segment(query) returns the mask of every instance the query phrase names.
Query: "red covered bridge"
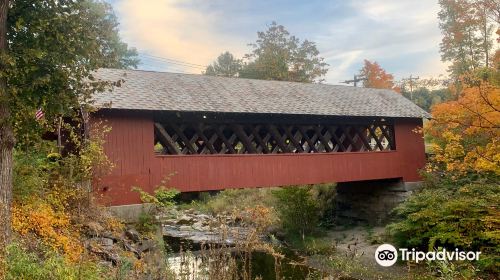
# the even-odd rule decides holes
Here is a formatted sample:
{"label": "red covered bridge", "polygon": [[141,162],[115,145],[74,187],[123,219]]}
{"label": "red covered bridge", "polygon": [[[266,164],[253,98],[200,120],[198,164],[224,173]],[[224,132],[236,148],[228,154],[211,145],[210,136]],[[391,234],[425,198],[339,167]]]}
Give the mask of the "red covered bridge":
{"label": "red covered bridge", "polygon": [[418,171],[425,163],[423,136],[414,131],[429,114],[394,91],[331,85],[256,80],[129,70],[102,69],[97,72],[98,79],[111,81],[124,80],[121,87],[96,96],[96,104],[102,108],[93,115],[92,121],[105,120],[112,129],[105,137],[105,152],[114,165],[112,172],[96,180],[95,187],[101,191],[112,206],[139,203],[138,195],[130,191],[133,185],[150,191],[167,176],[172,174],[169,185],[185,192],[192,192],[238,188],[247,188],[388,179],[399,179],[405,182],[419,181]]}

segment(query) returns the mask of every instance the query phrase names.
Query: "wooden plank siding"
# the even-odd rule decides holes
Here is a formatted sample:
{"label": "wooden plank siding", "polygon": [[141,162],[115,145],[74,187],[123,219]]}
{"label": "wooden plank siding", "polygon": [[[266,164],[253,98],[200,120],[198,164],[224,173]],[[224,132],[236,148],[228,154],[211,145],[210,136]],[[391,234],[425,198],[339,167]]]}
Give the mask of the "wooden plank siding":
{"label": "wooden plank siding", "polygon": [[421,119],[396,119],[394,125],[396,149],[389,151],[369,152],[293,154],[237,154],[205,155],[156,155],[153,150],[154,142],[154,121],[152,115],[146,113],[132,114],[123,114],[119,112],[99,113],[92,116],[93,121],[102,120],[113,129],[105,136],[104,150],[114,167],[110,174],[95,179],[94,185],[104,203],[110,205],[122,205],[140,203],[138,194],[130,191],[133,186],[138,186],[149,192],[169,174],[175,173],[168,185],[184,192],[218,190],[229,188],[245,188],[355,181],[398,178],[408,182],[419,181],[418,170],[425,165],[424,142],[422,136],[412,131],[423,123]]}

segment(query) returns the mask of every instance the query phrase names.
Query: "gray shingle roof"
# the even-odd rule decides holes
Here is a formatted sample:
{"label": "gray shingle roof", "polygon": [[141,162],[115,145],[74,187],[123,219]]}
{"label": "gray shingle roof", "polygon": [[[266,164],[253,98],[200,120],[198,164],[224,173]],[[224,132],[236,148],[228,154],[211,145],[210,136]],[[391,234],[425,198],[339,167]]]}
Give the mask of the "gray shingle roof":
{"label": "gray shingle roof", "polygon": [[266,113],[316,115],[341,116],[362,116],[428,118],[429,114],[401,95],[390,90],[386,90],[322,84],[317,84],[218,77],[200,75],[113,69],[99,69],[95,75],[98,79],[112,81],[125,80],[121,87],[115,87],[112,92],[99,93],[95,96],[96,106],[111,104],[111,108],[122,109],[176,111],[225,112],[238,113]]}

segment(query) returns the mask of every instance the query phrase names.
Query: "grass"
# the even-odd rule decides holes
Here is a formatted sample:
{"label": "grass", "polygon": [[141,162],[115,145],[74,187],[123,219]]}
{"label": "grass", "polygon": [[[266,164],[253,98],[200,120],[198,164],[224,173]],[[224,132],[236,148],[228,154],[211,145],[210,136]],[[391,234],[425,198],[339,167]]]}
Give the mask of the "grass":
{"label": "grass", "polygon": [[21,279],[59,280],[83,279],[94,280],[104,279],[103,268],[93,262],[85,261],[74,263],[67,260],[62,256],[55,252],[49,249],[43,250],[44,255],[38,255],[29,251],[24,247],[16,242],[7,247],[7,251],[5,279],[8,280]]}
{"label": "grass", "polygon": [[335,250],[335,245],[332,240],[323,234],[318,234],[321,236],[306,236],[303,240],[301,236],[298,235],[294,236],[287,236],[286,240],[290,246],[292,248],[304,254],[309,255],[327,255],[332,254]]}
{"label": "grass", "polygon": [[274,206],[275,202],[272,193],[273,188],[260,188],[258,189],[227,189],[222,191],[215,195],[211,195],[207,193],[200,194],[199,200],[195,200],[188,204],[179,205],[181,209],[194,208],[200,211],[216,215],[224,213],[230,213],[236,210],[243,210],[259,205],[269,207]]}
{"label": "grass", "polygon": [[366,228],[367,235],[366,239],[369,244],[373,245],[378,244],[380,244],[387,243],[385,242],[388,237],[384,234],[376,234],[373,227],[368,225]]}

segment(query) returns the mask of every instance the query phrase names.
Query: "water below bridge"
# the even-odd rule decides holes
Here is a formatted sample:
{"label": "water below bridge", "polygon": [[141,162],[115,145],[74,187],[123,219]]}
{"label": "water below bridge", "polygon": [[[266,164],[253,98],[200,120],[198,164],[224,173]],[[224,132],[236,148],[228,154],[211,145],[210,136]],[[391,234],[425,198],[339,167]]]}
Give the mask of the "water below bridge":
{"label": "water below bridge", "polygon": [[[283,247],[280,251],[281,256],[278,262],[276,257],[270,253],[262,251],[252,251],[249,264],[251,276],[251,279],[275,280],[282,279],[296,280],[311,279],[335,279],[329,277],[328,273],[323,272],[304,263],[303,259],[299,255]],[[189,279],[203,279],[203,274],[206,273],[207,262],[211,261],[210,256],[213,252],[208,253],[201,248],[201,244],[179,237],[164,236],[164,239],[171,253],[168,258],[169,268],[179,275],[190,273]],[[234,251],[232,255],[237,264],[239,273],[243,273],[245,264],[243,258],[238,252]],[[229,246],[225,248],[231,250]]]}

